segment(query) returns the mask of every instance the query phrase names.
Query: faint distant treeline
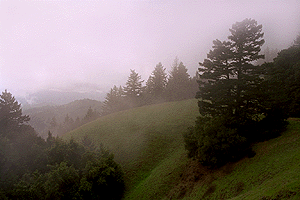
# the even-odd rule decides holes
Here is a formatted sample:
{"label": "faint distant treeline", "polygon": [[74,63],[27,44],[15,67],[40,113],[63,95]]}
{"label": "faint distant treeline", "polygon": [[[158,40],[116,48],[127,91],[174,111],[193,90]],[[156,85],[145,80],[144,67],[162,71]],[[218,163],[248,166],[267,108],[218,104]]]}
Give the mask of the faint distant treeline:
{"label": "faint distant treeline", "polygon": [[105,100],[103,104],[102,111],[101,115],[105,115],[130,108],[159,103],[171,101],[177,101],[194,98],[196,93],[198,89],[197,78],[197,73],[193,78],[188,75],[186,66],[176,58],[172,66],[171,70],[168,75],[165,69],[161,63],[158,63],[152,72],[147,81],[145,85],[143,85],[144,80],[141,80],[141,76],[134,70],[132,69],[125,86],[118,86],[114,85],[106,96]]}
{"label": "faint distant treeline", "polygon": [[82,120],[78,116],[75,120],[68,114],[66,115],[63,122],[61,123],[58,122],[55,116],[51,119],[49,123],[47,123],[47,129],[54,135],[59,136],[72,130],[96,119],[100,116],[100,113],[95,109],[93,110],[90,106]]}

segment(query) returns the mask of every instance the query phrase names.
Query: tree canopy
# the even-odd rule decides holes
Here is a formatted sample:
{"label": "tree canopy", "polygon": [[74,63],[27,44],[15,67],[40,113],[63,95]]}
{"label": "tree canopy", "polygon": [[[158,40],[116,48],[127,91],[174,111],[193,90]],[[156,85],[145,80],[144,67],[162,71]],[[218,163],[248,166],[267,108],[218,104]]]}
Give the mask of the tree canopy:
{"label": "tree canopy", "polygon": [[271,89],[265,85],[267,80],[265,67],[254,65],[257,60],[265,57],[259,54],[262,46],[264,42],[262,30],[262,25],[258,25],[256,21],[252,19],[246,19],[241,22],[237,22],[233,24],[227,41],[214,40],[212,48],[207,55],[207,59],[200,63],[199,74],[200,74],[199,85],[199,90],[197,94],[200,116],[197,120],[195,127],[191,128],[189,132],[184,135],[186,148],[189,152],[189,156],[197,158],[203,165],[207,165],[211,167],[218,167],[230,161],[234,161],[246,155],[253,155],[251,148],[251,143],[275,137],[286,127],[286,117],[280,111],[272,109],[274,104],[268,103],[267,104]]}

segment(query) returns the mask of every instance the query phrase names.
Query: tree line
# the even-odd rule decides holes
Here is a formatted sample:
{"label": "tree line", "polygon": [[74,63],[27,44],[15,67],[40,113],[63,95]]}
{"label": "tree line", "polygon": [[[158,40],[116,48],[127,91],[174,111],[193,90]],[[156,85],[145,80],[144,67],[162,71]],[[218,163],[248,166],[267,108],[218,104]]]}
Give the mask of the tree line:
{"label": "tree line", "polygon": [[50,119],[48,123],[45,123],[45,124],[48,129],[53,135],[60,136],[83,125],[92,121],[100,117],[100,112],[98,112],[95,108],[94,110],[90,107],[89,107],[86,113],[82,119],[81,119],[78,117],[77,116],[75,120],[68,114],[67,114],[62,122],[59,122],[55,116]]}
{"label": "tree line", "polygon": [[197,81],[197,75],[191,78],[185,65],[176,58],[173,64],[169,75],[167,75],[166,68],[160,63],[158,63],[152,72],[144,86],[143,84],[144,80],[142,80],[140,75],[134,70],[129,70],[131,71],[125,86],[113,86],[107,94],[104,103],[103,108],[102,115],[105,115],[130,108],[159,103],[170,101],[177,101],[194,98],[198,87]]}
{"label": "tree line", "polygon": [[5,90],[0,96],[0,199],[102,199],[121,199],[124,189],[123,172],[120,166],[113,160],[113,154],[110,153],[101,146],[96,146],[86,135],[81,142],[76,142],[72,139],[69,141],[64,141],[57,137],[53,137],[50,131],[46,140],[38,136],[32,127],[28,124],[29,116],[22,114],[21,106],[10,93]]}
{"label": "tree line", "polygon": [[258,65],[253,65],[260,59],[265,58],[260,53],[261,47],[265,42],[263,38],[262,25],[258,25],[256,21],[252,19],[246,19],[232,25],[227,41],[214,40],[212,48],[207,55],[207,58],[200,65],[199,70],[200,78],[198,82],[199,86],[199,90],[197,94],[200,117],[197,118],[195,126],[190,128],[188,132],[184,134],[185,146],[188,151],[188,156],[199,160],[202,164],[213,168],[221,166],[229,162],[236,161],[243,157],[247,156],[251,157],[256,154],[252,149],[252,145],[256,142],[267,140],[279,136],[282,131],[287,127],[287,117],[300,117],[300,43],[300,36],[298,36],[293,45],[287,49],[280,51],[274,61]]}

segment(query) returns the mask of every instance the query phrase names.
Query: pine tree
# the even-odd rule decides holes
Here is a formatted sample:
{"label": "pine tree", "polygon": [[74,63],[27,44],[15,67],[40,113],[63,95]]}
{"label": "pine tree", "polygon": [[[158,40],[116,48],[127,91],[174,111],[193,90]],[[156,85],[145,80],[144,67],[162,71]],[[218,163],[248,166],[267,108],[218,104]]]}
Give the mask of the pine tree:
{"label": "pine tree", "polygon": [[273,63],[267,63],[263,65],[266,70],[266,87],[270,95],[268,96],[269,104],[271,103],[276,104],[276,108],[281,108],[284,110],[285,114],[291,117],[300,117],[300,55],[300,36],[298,36],[293,45],[288,48],[281,51],[275,59]]}
{"label": "pine tree", "polygon": [[122,86],[118,87],[114,85],[114,86],[106,96],[103,104],[102,111],[102,115],[105,115],[116,112],[126,109],[126,107],[124,101],[124,92]]}
{"label": "pine tree", "polygon": [[173,64],[172,69],[169,76],[166,88],[166,97],[168,101],[173,101],[194,98],[194,93],[192,90],[192,84],[190,76],[187,72],[188,71],[186,67],[181,61],[178,65],[178,59],[176,58]]}
{"label": "pine tree", "polygon": [[143,80],[141,80],[141,76],[134,70],[131,70],[130,76],[129,76],[125,86],[124,88],[124,92],[126,99],[126,104],[130,107],[136,107],[141,105],[141,96],[144,88],[142,87]]}
{"label": "pine tree", "polygon": [[145,90],[147,94],[148,97],[151,98],[152,101],[159,102],[163,101],[163,96],[167,82],[167,75],[165,71],[165,69],[161,63],[158,63],[150,76],[146,84],[146,88]]}
{"label": "pine tree", "polygon": [[197,119],[195,127],[190,131],[184,135],[186,146],[190,156],[197,157],[202,164],[214,167],[220,166],[230,161],[234,161],[248,155],[252,154],[250,146],[251,143],[260,140],[263,130],[258,129],[264,120],[260,119],[264,117],[262,87],[263,80],[261,68],[252,64],[256,61],[264,56],[259,54],[261,47],[264,43],[262,30],[262,26],[257,24],[256,20],[246,19],[241,22],[235,23],[230,30],[231,34],[228,38],[230,41],[223,41],[217,40],[213,41],[213,50],[210,51],[199,69],[200,78],[199,83],[199,91],[197,94],[199,109],[201,116]]}
{"label": "pine tree", "polygon": [[86,114],[83,120],[83,121],[87,123],[88,122],[92,121],[98,118],[99,117],[99,113],[95,110],[94,111],[91,107],[91,105],[88,109]]}
{"label": "pine tree", "polygon": [[21,104],[18,103],[12,95],[11,93],[7,92],[7,90],[5,90],[0,97],[0,135],[7,136],[8,133],[9,135],[9,131],[18,129],[23,125],[27,123],[30,119],[28,115],[22,115],[22,111]]}
{"label": "pine tree", "polygon": [[263,57],[263,55],[259,55],[261,47],[264,43],[262,29],[262,25],[257,25],[256,20],[246,19],[241,22],[235,23],[230,30],[231,34],[228,38],[230,40],[222,42],[215,39],[213,49],[209,53],[206,60],[200,64],[199,72],[202,74],[200,84],[200,90],[196,97],[201,98],[199,104],[200,114],[208,116],[214,116],[222,114],[232,114],[241,117],[250,117],[257,112],[259,112],[259,100],[256,94],[259,89],[260,84],[262,80],[260,77],[261,73],[258,68],[251,63]]}

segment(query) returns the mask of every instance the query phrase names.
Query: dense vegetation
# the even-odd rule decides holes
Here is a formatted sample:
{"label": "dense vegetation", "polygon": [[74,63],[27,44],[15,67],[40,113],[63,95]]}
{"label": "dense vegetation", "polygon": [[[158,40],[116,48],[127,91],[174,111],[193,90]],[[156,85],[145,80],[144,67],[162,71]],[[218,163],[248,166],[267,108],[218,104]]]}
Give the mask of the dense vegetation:
{"label": "dense vegetation", "polygon": [[50,131],[46,141],[37,135],[33,128],[26,123],[30,120],[29,116],[23,115],[20,106],[13,96],[9,92],[5,91],[0,96],[0,177],[0,198],[3,199],[95,199],[103,198],[108,199],[121,199],[124,190],[123,173],[121,168],[113,159],[113,155],[102,148],[97,146],[87,137],[83,138],[80,145],[73,140],[66,142],[58,138],[54,138]]}
{"label": "dense vegetation", "polygon": [[258,25],[256,20],[246,19],[241,22],[235,23],[230,30],[231,34],[228,38],[230,41],[223,41],[217,40],[213,41],[213,50],[210,51],[199,69],[200,76],[199,83],[199,91],[197,95],[200,114],[201,116],[197,119],[195,127],[191,128],[189,132],[184,135],[186,147],[189,153],[189,157],[197,158],[203,165],[211,167],[219,167],[230,161],[236,161],[245,156],[254,156],[255,154],[251,149],[252,144],[259,141],[263,141],[277,136],[285,129],[287,124],[286,120],[288,116],[296,116],[299,112],[299,97],[298,92],[299,88],[299,37],[293,46],[286,50],[281,51],[273,63],[266,63],[260,66],[252,65],[259,59],[264,57],[258,53],[264,43],[262,29],[262,25]]}

